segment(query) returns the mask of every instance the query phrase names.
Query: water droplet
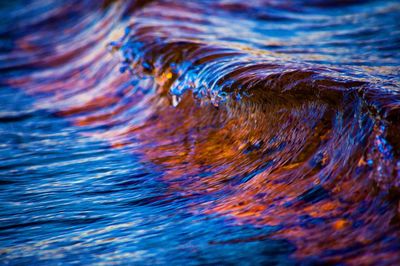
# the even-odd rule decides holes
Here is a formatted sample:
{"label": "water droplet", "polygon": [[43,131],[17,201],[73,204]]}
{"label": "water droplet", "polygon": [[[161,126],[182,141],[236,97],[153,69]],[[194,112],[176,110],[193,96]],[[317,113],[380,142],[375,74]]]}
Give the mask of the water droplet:
{"label": "water droplet", "polygon": [[175,107],[180,103],[181,99],[181,97],[176,95],[172,95],[172,105]]}

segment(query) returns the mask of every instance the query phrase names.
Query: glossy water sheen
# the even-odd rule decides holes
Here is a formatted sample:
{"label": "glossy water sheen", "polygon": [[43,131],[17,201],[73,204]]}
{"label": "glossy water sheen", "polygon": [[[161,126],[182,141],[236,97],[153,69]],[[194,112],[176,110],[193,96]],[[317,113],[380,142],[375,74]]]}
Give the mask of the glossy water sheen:
{"label": "glossy water sheen", "polygon": [[200,264],[289,265],[339,264],[352,265],[398,265],[400,258],[400,68],[400,4],[396,1],[276,1],[270,0],[160,1],[28,1],[1,2],[0,57],[0,263],[13,265],[96,264],[196,265]]}

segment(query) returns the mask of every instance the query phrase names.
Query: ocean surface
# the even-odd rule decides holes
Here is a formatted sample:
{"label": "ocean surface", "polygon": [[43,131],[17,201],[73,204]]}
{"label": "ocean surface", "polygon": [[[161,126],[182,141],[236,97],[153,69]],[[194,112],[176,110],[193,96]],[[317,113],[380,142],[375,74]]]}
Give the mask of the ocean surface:
{"label": "ocean surface", "polygon": [[0,2],[0,265],[400,265],[400,1],[266,0],[198,0],[129,0],[123,1],[101,0],[20,0]]}

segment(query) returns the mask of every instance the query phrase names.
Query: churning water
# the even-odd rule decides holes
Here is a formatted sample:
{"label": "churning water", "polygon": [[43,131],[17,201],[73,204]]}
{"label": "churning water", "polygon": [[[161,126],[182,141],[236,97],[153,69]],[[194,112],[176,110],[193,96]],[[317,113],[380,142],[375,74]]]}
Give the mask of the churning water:
{"label": "churning water", "polygon": [[201,264],[286,265],[344,264],[349,265],[398,265],[400,261],[400,4],[396,1],[348,1],[314,0],[309,1],[241,0],[196,1],[178,0],[130,1],[20,0],[0,3],[0,137],[0,264],[20,265],[93,264],[197,265]]}

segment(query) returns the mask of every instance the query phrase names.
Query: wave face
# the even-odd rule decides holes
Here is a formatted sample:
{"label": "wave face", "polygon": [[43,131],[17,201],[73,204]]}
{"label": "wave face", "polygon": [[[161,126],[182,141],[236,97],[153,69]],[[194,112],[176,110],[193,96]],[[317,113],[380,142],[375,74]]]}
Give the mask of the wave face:
{"label": "wave face", "polygon": [[56,263],[229,264],[297,264],[394,265],[400,261],[400,84],[399,73],[400,53],[400,4],[396,1],[276,1],[270,0],[168,1],[21,1],[10,4],[0,4],[3,20],[0,30],[1,105],[0,126],[2,137],[0,170],[1,224],[0,259],[6,264],[34,262],[42,264]]}

